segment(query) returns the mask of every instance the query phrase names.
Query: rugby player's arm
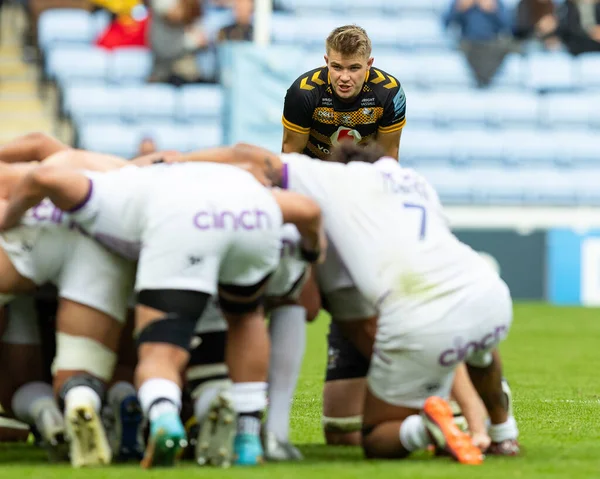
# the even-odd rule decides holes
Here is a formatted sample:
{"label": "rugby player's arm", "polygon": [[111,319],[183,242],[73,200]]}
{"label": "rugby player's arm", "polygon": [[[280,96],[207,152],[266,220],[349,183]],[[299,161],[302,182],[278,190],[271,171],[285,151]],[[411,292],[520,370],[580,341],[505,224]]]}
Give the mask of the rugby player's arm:
{"label": "rugby player's arm", "polygon": [[283,178],[284,166],[279,155],[275,154],[268,150],[254,145],[239,143],[232,147],[224,147],[214,148],[188,153],[181,154],[165,159],[169,162],[210,162],[234,165],[246,170],[253,174],[260,182],[266,186],[281,186]]}
{"label": "rugby player's arm", "polygon": [[309,134],[291,130],[284,126],[283,131],[282,153],[302,153],[306,147],[309,138]]}
{"label": "rugby player's arm", "polygon": [[380,131],[377,136],[377,143],[382,147],[385,152],[385,155],[393,158],[398,159],[399,155],[399,151],[402,129],[394,132],[388,133],[383,133]]}
{"label": "rugby player's arm", "polygon": [[6,163],[29,162],[40,162],[49,156],[57,152],[72,149],[58,140],[44,133],[38,132],[33,132],[20,137],[0,147],[0,161]]}
{"label": "rugby player's arm", "polygon": [[313,262],[322,262],[326,248],[326,238],[323,227],[321,210],[318,204],[313,200],[301,194],[283,190],[271,190],[273,195],[279,206],[282,212],[284,223],[290,223],[296,226],[302,238],[302,247],[305,254],[308,253],[312,258],[306,257],[307,260]]}
{"label": "rugby player's arm", "polygon": [[16,186],[6,205],[6,209],[0,223],[0,230],[7,230],[17,225],[27,210],[36,205],[46,197],[50,198],[57,207],[65,211],[71,210],[82,204],[88,197],[91,191],[91,184],[87,177],[73,168],[69,168],[45,165],[41,165],[29,171]]}
{"label": "rugby player's arm", "polygon": [[69,149],[55,153],[43,160],[42,164],[49,166],[53,166],[78,169],[82,169],[94,171],[107,171],[120,168],[128,164],[128,161],[117,156],[80,150]]}

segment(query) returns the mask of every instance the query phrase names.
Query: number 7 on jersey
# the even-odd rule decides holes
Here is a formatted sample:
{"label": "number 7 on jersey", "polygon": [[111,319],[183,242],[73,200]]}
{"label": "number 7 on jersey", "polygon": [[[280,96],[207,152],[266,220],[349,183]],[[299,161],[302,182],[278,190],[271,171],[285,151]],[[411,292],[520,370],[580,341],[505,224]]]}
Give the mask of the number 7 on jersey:
{"label": "number 7 on jersey", "polygon": [[424,239],[426,231],[426,223],[427,215],[426,208],[422,205],[411,203],[404,203],[404,207],[408,209],[413,209],[419,211],[421,216],[421,222],[419,238],[420,240]]}

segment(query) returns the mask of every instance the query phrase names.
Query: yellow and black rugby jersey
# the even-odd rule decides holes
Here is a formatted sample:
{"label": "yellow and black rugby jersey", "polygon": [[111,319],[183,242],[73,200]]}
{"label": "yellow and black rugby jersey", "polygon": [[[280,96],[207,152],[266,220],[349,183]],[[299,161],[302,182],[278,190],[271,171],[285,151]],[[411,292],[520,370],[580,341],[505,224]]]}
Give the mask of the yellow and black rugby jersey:
{"label": "yellow and black rugby jersey", "polygon": [[344,102],[335,95],[331,86],[327,67],[320,67],[304,74],[297,79],[288,90],[285,99],[282,122],[285,128],[298,133],[309,134],[309,140],[303,153],[314,158],[327,159],[333,146],[338,145],[341,140],[352,139],[357,143],[366,143],[375,139],[378,133],[389,133],[401,130],[405,124],[406,98],[401,85],[394,77],[376,68],[370,69],[360,94],[352,102]]}

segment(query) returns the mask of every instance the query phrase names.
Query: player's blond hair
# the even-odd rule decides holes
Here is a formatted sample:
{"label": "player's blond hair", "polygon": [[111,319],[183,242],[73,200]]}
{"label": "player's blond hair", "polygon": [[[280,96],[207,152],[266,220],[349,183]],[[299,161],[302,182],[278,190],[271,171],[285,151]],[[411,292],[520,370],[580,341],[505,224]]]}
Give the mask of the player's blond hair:
{"label": "player's blond hair", "polygon": [[356,25],[345,25],[334,29],[326,39],[326,51],[328,55],[332,50],[340,53],[344,56],[354,56],[359,55],[369,59],[372,49],[371,41],[364,29]]}

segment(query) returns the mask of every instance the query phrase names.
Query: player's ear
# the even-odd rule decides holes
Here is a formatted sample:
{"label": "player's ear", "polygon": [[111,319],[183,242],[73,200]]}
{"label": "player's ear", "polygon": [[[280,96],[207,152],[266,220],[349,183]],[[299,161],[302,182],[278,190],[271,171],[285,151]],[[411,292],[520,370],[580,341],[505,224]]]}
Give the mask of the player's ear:
{"label": "player's ear", "polygon": [[324,55],[325,64],[328,66],[329,61],[328,60],[328,56],[326,55]]}
{"label": "player's ear", "polygon": [[367,67],[368,69],[371,68],[374,62],[374,57],[370,57],[367,62]]}

